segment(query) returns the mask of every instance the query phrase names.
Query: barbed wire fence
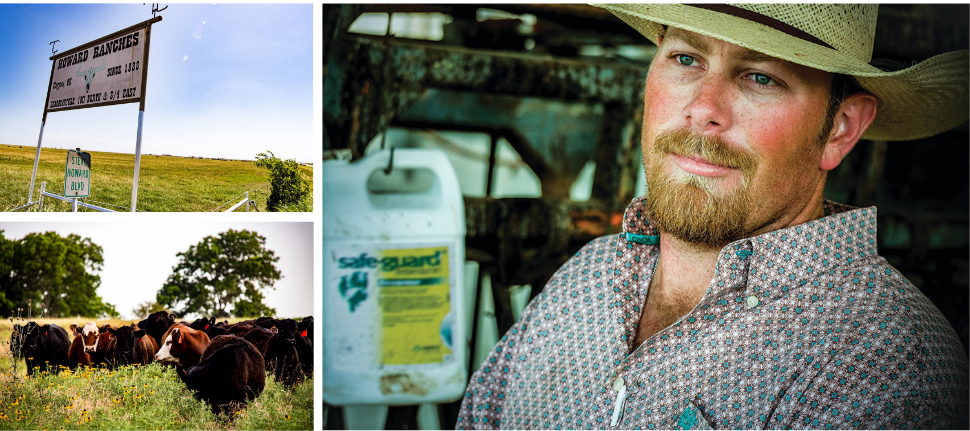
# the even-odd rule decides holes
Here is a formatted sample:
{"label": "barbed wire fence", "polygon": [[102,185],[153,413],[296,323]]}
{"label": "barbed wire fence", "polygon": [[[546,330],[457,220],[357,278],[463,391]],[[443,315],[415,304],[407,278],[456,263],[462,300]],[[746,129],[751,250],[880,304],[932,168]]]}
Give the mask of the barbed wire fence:
{"label": "barbed wire fence", "polygon": [[[245,196],[247,193],[251,193],[265,189],[270,185],[266,184],[262,186],[252,190],[248,190],[233,197],[229,199],[224,203],[218,207],[212,210],[211,212],[217,212],[228,205],[232,204],[238,201],[241,196]],[[253,205],[257,212],[258,210],[258,206]]]}

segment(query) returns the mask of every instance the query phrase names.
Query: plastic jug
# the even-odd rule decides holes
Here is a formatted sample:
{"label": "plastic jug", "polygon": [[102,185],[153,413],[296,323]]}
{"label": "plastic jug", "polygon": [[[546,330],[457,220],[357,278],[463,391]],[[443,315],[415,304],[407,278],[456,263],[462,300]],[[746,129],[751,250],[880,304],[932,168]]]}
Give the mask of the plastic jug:
{"label": "plastic jug", "polygon": [[446,156],[440,150],[398,149],[371,154],[355,162],[331,161],[322,163],[323,251],[323,341],[322,392],[324,400],[331,405],[390,405],[447,402],[461,398],[467,384],[467,324],[463,283],[465,222],[463,200],[455,172]]}

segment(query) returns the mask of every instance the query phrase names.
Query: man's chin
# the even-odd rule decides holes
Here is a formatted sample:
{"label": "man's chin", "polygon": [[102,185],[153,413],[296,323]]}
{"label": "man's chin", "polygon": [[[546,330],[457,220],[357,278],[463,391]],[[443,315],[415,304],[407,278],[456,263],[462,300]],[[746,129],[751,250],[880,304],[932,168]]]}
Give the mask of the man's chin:
{"label": "man's chin", "polygon": [[655,185],[649,189],[645,203],[652,221],[660,231],[688,243],[718,249],[744,236],[744,221],[748,211],[743,189],[733,193],[715,193],[708,188],[712,186],[709,181],[702,180],[680,183],[671,181]]}

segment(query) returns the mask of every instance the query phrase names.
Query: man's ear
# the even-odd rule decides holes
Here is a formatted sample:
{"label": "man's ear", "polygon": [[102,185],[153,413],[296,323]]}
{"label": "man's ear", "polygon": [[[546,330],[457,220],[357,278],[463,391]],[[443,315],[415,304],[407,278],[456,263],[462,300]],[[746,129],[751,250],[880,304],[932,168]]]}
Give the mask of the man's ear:
{"label": "man's ear", "polygon": [[851,150],[874,119],[877,109],[877,101],[874,96],[868,93],[856,93],[846,98],[838,109],[835,116],[832,129],[825,144],[820,165],[821,169],[827,171],[834,169]]}

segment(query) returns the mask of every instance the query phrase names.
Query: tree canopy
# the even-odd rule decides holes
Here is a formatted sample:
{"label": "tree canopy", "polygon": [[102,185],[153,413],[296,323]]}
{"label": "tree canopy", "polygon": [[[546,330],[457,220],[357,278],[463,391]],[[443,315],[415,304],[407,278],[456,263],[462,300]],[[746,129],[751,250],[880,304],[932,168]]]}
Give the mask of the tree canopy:
{"label": "tree canopy", "polygon": [[60,317],[75,315],[91,317],[120,317],[114,305],[105,302],[95,293],[101,282],[99,274],[103,263],[102,248],[89,239],[73,234],[63,237],[55,232],[31,233],[19,240],[8,240],[0,229],[0,313],[7,316],[14,315],[18,308],[23,309],[23,315],[39,316]]}
{"label": "tree canopy", "polygon": [[213,317],[275,315],[275,310],[263,304],[264,292],[274,288],[273,284],[281,278],[281,274],[274,265],[279,259],[272,250],[265,248],[265,238],[256,233],[245,230],[236,231],[231,229],[216,236],[207,236],[202,241],[177,255],[180,259],[166,283],[157,293],[156,302],[179,315],[194,313]]}

